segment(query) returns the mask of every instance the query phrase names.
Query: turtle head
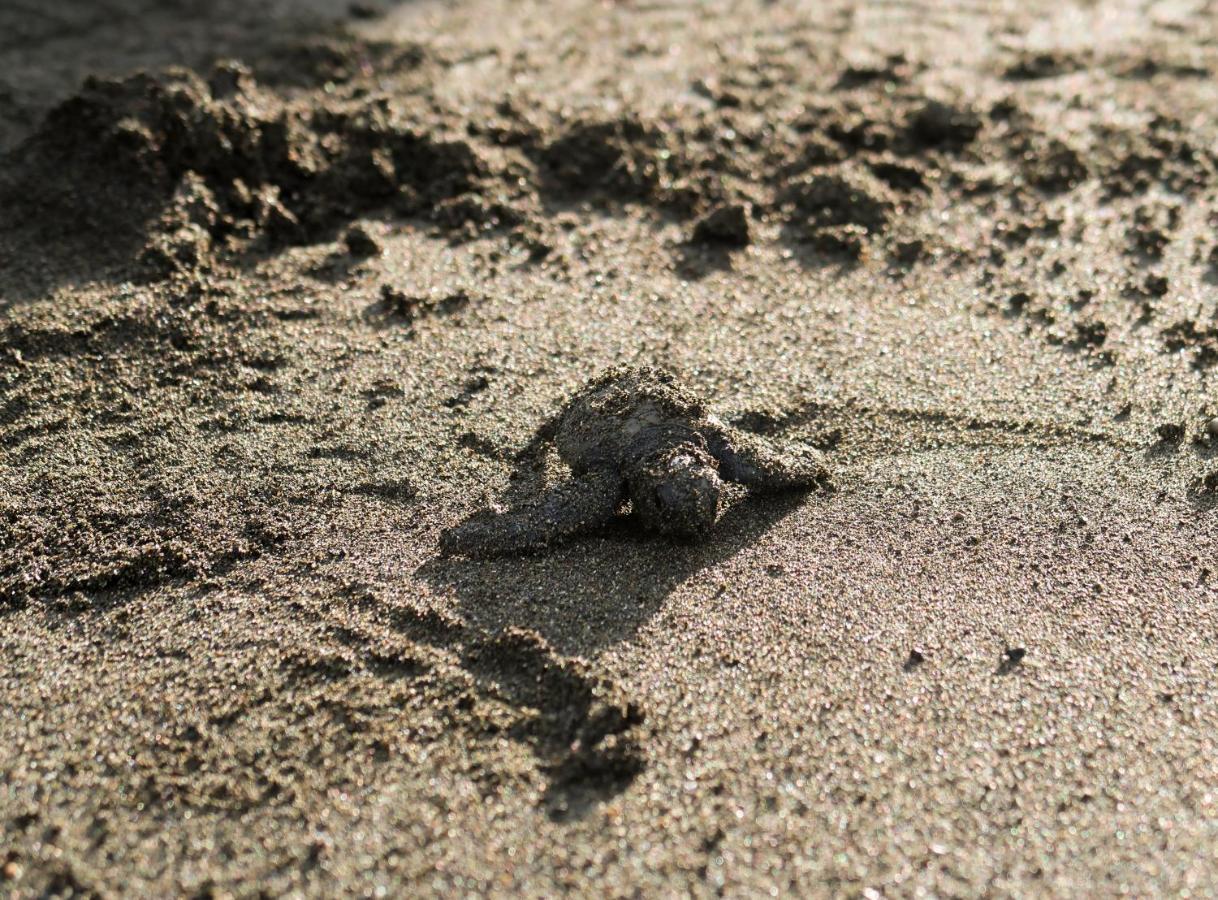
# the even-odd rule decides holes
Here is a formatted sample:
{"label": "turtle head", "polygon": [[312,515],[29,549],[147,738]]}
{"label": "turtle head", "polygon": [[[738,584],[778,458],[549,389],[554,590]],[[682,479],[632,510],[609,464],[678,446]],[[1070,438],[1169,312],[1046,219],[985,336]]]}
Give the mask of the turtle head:
{"label": "turtle head", "polygon": [[690,443],[683,443],[654,451],[640,459],[629,479],[629,492],[634,510],[647,528],[661,533],[689,537],[699,536],[708,531],[717,518],[722,485],[716,461],[705,450]]}

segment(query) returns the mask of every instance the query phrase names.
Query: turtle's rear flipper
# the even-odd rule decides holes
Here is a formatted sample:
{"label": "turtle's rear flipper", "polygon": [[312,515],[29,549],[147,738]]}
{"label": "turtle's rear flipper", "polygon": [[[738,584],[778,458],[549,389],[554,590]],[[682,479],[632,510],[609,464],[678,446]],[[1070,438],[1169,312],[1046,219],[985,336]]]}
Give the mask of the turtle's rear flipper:
{"label": "turtle's rear flipper", "polygon": [[756,490],[772,492],[829,487],[829,474],[823,455],[812,447],[793,443],[778,444],[729,426],[720,424],[705,431],[710,452],[719,462],[719,473],[724,479],[736,482]]}
{"label": "turtle's rear flipper", "polygon": [[461,555],[480,558],[521,554],[540,550],[603,524],[615,514],[623,495],[621,479],[616,475],[590,473],[555,486],[535,501],[500,514],[477,514],[458,526],[445,530],[440,537],[440,551],[446,555]]}

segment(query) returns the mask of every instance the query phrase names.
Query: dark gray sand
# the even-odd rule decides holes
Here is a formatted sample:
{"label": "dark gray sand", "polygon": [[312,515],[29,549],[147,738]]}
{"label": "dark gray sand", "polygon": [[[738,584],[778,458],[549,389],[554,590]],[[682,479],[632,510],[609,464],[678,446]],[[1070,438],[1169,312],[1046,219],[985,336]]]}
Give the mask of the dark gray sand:
{"label": "dark gray sand", "polygon": [[[1218,469],[1212,384],[1218,357],[1218,8],[1209,2],[785,4],[426,2],[328,7],[326,3],[43,3],[0,8],[0,705],[0,892],[7,895],[342,894],[828,895],[1212,893],[1218,883]],[[484,505],[529,495],[564,475],[555,457],[524,465],[533,431],[586,379],[616,363],[671,369],[735,427],[823,450],[838,491],[759,499],[737,489],[705,541],[678,543],[619,522],[542,555],[488,561],[440,556],[438,535]]]}

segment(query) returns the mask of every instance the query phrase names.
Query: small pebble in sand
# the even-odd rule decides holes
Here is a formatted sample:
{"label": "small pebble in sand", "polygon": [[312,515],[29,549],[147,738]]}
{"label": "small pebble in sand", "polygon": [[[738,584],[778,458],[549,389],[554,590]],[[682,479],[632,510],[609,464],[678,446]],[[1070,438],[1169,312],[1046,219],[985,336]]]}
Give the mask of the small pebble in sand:
{"label": "small pebble in sand", "polygon": [[1165,297],[1169,290],[1169,280],[1164,276],[1155,274],[1151,274],[1146,277],[1143,284],[1143,289],[1147,295],[1155,297]]}
{"label": "small pebble in sand", "polygon": [[348,252],[354,257],[363,258],[378,256],[382,249],[380,242],[362,225],[351,226],[344,236],[343,241]]}
{"label": "small pebble in sand", "polygon": [[916,668],[926,661],[926,657],[925,652],[918,648],[914,648],[910,650],[904,666],[907,671]]}
{"label": "small pebble in sand", "polygon": [[1012,647],[1005,650],[1003,656],[1003,664],[1008,667],[1012,667],[1021,663],[1025,657],[1027,652],[1025,648],[1021,647]]}
{"label": "small pebble in sand", "polygon": [[1015,313],[1023,312],[1029,305],[1032,299],[1031,295],[1025,291],[1020,291],[1011,295],[1008,299],[1009,308]]}
{"label": "small pebble in sand", "polygon": [[1205,433],[1210,442],[1218,442],[1218,417],[1215,417],[1208,420],[1205,425]]}
{"label": "small pebble in sand", "polygon": [[1205,475],[1197,482],[1195,490],[1198,495],[1202,496],[1211,497],[1218,493],[1218,469]]}
{"label": "small pebble in sand", "polygon": [[1178,423],[1163,423],[1156,427],[1156,434],[1162,443],[1170,445],[1177,445],[1181,443],[1185,436],[1185,427]]}

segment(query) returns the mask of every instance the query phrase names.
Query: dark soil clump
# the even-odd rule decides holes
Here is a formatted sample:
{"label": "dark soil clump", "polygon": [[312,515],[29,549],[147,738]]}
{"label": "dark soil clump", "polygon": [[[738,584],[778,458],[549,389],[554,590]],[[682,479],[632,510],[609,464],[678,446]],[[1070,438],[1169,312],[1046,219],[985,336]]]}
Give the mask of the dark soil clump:
{"label": "dark soil clump", "polygon": [[930,100],[913,114],[909,122],[908,131],[910,138],[918,145],[929,148],[960,149],[972,142],[981,130],[982,121],[979,115],[972,110],[936,100]]}
{"label": "dark soil clump", "polygon": [[7,195],[13,203],[34,203],[48,211],[39,221],[110,245],[120,240],[145,244],[144,261],[159,273],[197,266],[212,249],[261,241],[272,244],[316,241],[361,213],[389,205],[408,212],[428,209],[445,199],[470,190],[484,169],[470,144],[446,141],[397,121],[383,104],[295,106],[256,84],[248,70],[230,65],[217,68],[209,82],[184,69],[113,80],[89,79],[81,92],[50,113],[41,129],[15,153],[14,168],[18,174]]}
{"label": "dark soil clump", "polygon": [[698,242],[731,246],[747,246],[750,242],[750,233],[747,208],[741,204],[733,204],[716,208],[696,223],[693,233],[693,239]]}
{"label": "dark soil clump", "polygon": [[860,256],[868,240],[884,233],[898,205],[890,188],[865,169],[850,165],[843,165],[813,173],[787,186],[780,198],[787,220],[787,232],[821,250],[855,257]]}

